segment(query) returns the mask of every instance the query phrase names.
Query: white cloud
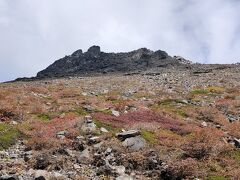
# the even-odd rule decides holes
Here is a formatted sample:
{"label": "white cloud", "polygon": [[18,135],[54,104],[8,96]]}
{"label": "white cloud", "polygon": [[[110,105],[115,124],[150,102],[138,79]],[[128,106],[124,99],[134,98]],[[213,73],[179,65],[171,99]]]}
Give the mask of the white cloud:
{"label": "white cloud", "polygon": [[204,0],[200,1],[192,0],[123,0],[119,1],[115,0],[47,0],[0,0],[0,37],[1,41],[0,50],[0,81],[12,79],[21,76],[31,76],[36,74],[36,72],[46,67],[55,60],[80,48],[86,51],[88,47],[94,44],[100,45],[104,51],[110,52],[115,51],[127,51],[143,47],[147,47],[154,50],[160,49],[166,51],[171,55],[180,55],[194,61],[213,63],[230,63],[239,61],[240,53],[240,1],[232,0]]}

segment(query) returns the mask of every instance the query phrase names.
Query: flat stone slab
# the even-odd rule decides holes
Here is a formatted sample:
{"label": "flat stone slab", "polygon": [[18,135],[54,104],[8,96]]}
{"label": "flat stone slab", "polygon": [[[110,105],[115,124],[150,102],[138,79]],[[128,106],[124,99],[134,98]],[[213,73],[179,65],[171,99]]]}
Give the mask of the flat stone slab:
{"label": "flat stone slab", "polygon": [[122,139],[120,140],[125,140],[127,138],[135,137],[139,135],[140,135],[140,131],[136,130],[131,130],[127,131],[119,133],[116,134],[117,138]]}

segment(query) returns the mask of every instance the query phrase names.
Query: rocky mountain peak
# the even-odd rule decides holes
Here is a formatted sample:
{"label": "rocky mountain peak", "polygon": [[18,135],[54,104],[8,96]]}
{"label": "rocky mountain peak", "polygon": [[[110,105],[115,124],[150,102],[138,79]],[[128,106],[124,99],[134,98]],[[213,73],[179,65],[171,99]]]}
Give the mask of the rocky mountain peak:
{"label": "rocky mountain peak", "polygon": [[146,48],[142,48],[129,52],[114,53],[110,53],[102,52],[100,46],[92,45],[85,53],[80,49],[74,52],[71,56],[67,56],[56,61],[51,65],[44,70],[39,72],[37,75],[37,78],[46,78],[68,76],[72,76],[90,74],[95,74],[118,73],[122,73],[152,71],[152,70],[156,71],[161,72],[163,68],[170,68],[175,67],[179,69],[184,68],[191,63],[187,63],[181,59],[172,57],[168,55],[165,51],[160,50],[154,51]]}
{"label": "rocky mountain peak", "polygon": [[101,52],[100,46],[92,45],[94,46],[92,46],[88,49],[87,54],[94,56],[99,56]]}
{"label": "rocky mountain peak", "polygon": [[141,48],[133,52],[145,54],[150,54],[154,52],[149,49],[145,48]]}

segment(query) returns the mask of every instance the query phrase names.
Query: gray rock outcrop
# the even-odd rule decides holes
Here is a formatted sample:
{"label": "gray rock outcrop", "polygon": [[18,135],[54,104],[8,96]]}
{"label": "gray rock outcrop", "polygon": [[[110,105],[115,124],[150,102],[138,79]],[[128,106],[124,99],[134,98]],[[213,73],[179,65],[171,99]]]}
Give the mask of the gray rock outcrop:
{"label": "gray rock outcrop", "polygon": [[134,51],[123,53],[108,53],[102,52],[99,46],[91,46],[87,52],[83,53],[81,49],[76,51],[71,55],[60,59],[56,61],[51,65],[44,70],[39,72],[37,75],[37,78],[43,78],[56,77],[69,76],[89,74],[96,74],[98,73],[103,74],[112,72],[117,73],[117,72],[122,73],[136,71],[143,71],[151,68],[160,67],[165,67],[170,66],[181,65],[181,62],[176,59],[169,56],[166,52],[159,50],[154,52],[146,48],[142,48]]}

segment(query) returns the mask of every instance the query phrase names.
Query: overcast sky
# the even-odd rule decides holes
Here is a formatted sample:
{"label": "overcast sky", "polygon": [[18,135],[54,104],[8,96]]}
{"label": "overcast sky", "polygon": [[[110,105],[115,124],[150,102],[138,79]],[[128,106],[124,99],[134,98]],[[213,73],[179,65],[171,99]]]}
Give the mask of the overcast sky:
{"label": "overcast sky", "polygon": [[240,61],[240,0],[0,0],[0,81],[4,81],[26,76],[35,76],[37,72],[45,68],[57,59],[69,54],[78,49],[82,49],[85,51],[92,45],[96,44],[101,46],[102,51],[109,52],[128,51],[144,47],[154,50],[163,49],[171,55],[180,55],[195,62],[212,63],[232,63]]}

